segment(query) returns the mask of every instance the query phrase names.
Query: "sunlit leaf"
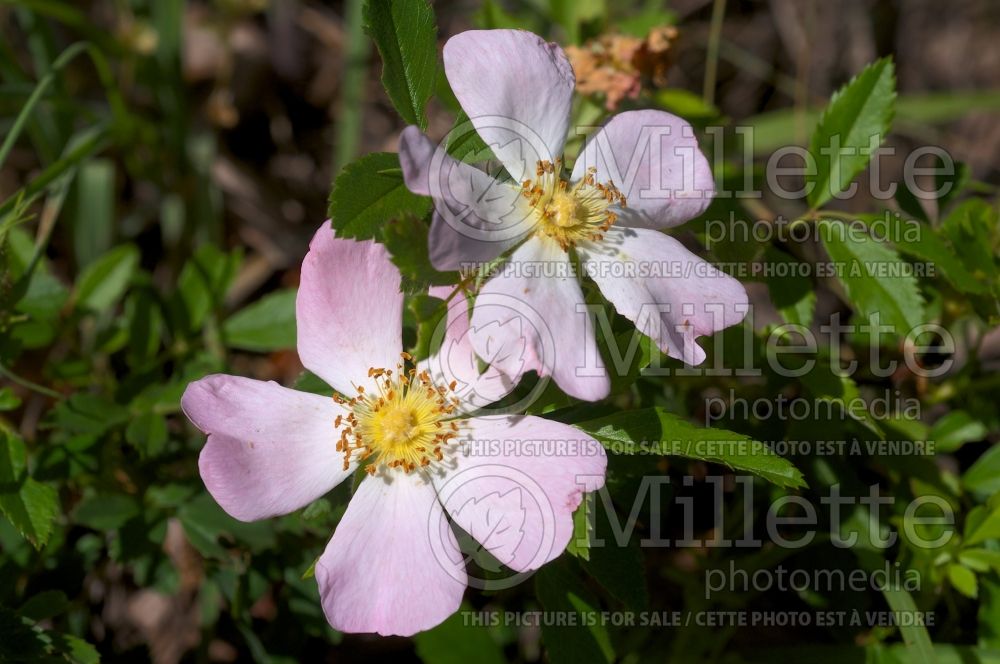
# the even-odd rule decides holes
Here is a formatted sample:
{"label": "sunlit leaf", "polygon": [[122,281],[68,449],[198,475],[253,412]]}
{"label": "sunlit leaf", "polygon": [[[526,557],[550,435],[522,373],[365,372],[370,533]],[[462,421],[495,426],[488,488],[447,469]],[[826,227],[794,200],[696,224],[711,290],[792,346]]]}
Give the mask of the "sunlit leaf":
{"label": "sunlit leaf", "polygon": [[835,94],[821,117],[812,137],[810,151],[817,164],[817,173],[810,183],[814,185],[809,194],[809,205],[817,209],[835,195],[845,190],[852,180],[867,164],[888,133],[894,112],[895,93],[895,70],[891,59],[882,59],[872,64]]}

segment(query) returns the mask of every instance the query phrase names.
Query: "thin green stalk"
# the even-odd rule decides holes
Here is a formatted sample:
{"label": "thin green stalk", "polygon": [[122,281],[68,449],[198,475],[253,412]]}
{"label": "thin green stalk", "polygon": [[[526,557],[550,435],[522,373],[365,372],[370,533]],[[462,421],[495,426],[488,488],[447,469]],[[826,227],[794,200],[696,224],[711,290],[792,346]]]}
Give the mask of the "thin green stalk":
{"label": "thin green stalk", "polygon": [[11,129],[0,146],[0,169],[3,166],[16,141],[19,137],[35,107],[39,103],[47,89],[55,82],[57,73],[78,55],[87,49],[87,44],[83,41],[68,46],[53,63],[51,70],[41,78],[19,113]]}
{"label": "thin green stalk", "polygon": [[66,48],[53,63],[50,71],[41,78],[28,98],[0,147],[0,167],[1,169],[37,105],[43,97],[47,89],[54,83],[59,72],[81,53],[87,53],[92,61],[104,88],[116,125],[120,127],[124,125],[127,111],[119,91],[115,85],[112,73],[107,60],[101,52],[88,42],[77,42]]}
{"label": "thin green stalk", "polygon": [[710,106],[714,105],[715,91],[722,28],[726,4],[726,0],[714,0],[710,26],[710,31],[707,52],[705,76],[704,80],[703,97],[706,103]]}
{"label": "thin green stalk", "polygon": [[[55,137],[56,129],[52,118],[47,114],[37,114],[30,119],[27,130],[39,156],[45,162],[55,159],[58,152]],[[29,96],[36,83],[28,78],[20,64],[18,59],[4,39],[0,39],[0,77],[11,83],[24,84],[27,89],[23,97]],[[4,129],[4,133],[9,130],[9,126]]]}
{"label": "thin green stalk", "polygon": [[798,144],[805,144],[808,139],[808,133],[807,118],[809,102],[809,79],[811,67],[811,49],[808,45],[808,41],[814,33],[815,4],[810,0],[805,3],[805,30],[807,38],[806,44],[797,58],[796,82],[794,99],[795,117],[795,133]]}
{"label": "thin green stalk", "polygon": [[338,174],[342,167],[354,158],[358,152],[362,123],[362,108],[370,48],[370,42],[363,29],[363,0],[347,0],[345,10],[345,20],[347,27],[347,52],[344,64],[344,74],[339,103],[337,131],[333,157],[333,175]]}
{"label": "thin green stalk", "polygon": [[62,399],[63,395],[49,388],[33,382],[18,375],[9,370],[2,364],[0,364],[0,374],[13,382],[31,390],[52,398],[58,399]]}
{"label": "thin green stalk", "polygon": [[62,158],[45,169],[42,173],[27,185],[10,196],[0,206],[0,217],[8,213],[17,203],[19,199],[26,201],[32,200],[50,184],[75,166],[81,161],[103,149],[105,142],[111,133],[107,124],[102,124],[92,128],[92,133],[79,143]]}

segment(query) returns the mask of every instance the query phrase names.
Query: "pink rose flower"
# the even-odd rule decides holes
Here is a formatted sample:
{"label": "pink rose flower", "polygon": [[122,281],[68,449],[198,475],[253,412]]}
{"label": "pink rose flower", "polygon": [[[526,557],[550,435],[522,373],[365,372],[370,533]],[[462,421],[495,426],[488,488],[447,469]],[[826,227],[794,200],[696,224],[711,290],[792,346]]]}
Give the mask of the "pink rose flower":
{"label": "pink rose flower", "polygon": [[[580,270],[594,281],[606,298],[667,354],[694,366],[706,358],[695,339],[739,323],[747,312],[747,294],[740,283],[691,253],[677,240],[659,231],[703,214],[715,193],[713,175],[688,122],[666,112],[647,110],[618,113],[590,137],[567,178],[560,158],[569,128],[574,73],[562,50],[531,33],[517,30],[466,31],[450,39],[444,47],[444,68],[454,93],[478,133],[513,178],[504,182],[447,155],[412,125],[402,132],[399,151],[405,182],[412,192],[436,198],[429,244],[431,260],[438,269],[447,270],[489,262],[509,251],[508,268],[490,279],[478,294],[472,318],[473,346],[480,355],[522,360],[522,365],[495,364],[513,378],[532,368],[541,376],[552,376],[563,391],[579,399],[596,400],[608,395],[610,385],[606,369],[594,366],[598,356],[592,312],[588,312],[578,277]],[[506,324],[519,317],[527,319],[524,325]],[[522,302],[522,313],[508,303]]]}
{"label": "pink rose flower", "polygon": [[[361,467],[366,473],[315,569],[323,608],[330,625],[342,631],[406,636],[435,626],[458,609],[467,583],[464,561],[446,514],[500,561],[515,571],[533,570],[562,553],[573,533],[572,515],[585,493],[603,485],[607,459],[600,444],[573,427],[533,416],[470,417],[471,412],[511,391],[510,381],[492,369],[480,375],[469,337],[467,305],[461,296],[450,305],[441,353],[415,366],[401,347],[403,301],[399,274],[382,245],[336,238],[328,223],[318,231],[303,264],[297,302],[298,351],[303,364],[337,391],[331,398],[289,389],[277,384],[228,375],[210,375],[189,385],[181,401],[186,416],[209,437],[199,457],[200,474],[209,492],[228,514],[245,522],[291,513],[318,499]],[[519,482],[531,485],[533,501],[513,500]]]}

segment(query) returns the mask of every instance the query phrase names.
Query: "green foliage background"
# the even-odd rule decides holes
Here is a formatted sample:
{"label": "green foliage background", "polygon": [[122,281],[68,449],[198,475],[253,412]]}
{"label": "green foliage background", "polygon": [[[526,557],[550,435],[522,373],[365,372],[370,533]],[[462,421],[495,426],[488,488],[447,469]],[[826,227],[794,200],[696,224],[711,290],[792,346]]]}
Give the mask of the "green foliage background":
{"label": "green foliage background", "polygon": [[[761,522],[772,499],[791,494],[817,501],[836,483],[862,496],[872,483],[897,500],[881,522],[901,531],[907,502],[918,496],[937,495],[956,510],[959,536],[932,552],[903,541],[888,550],[871,546],[867,508],[855,505],[846,522],[862,544],[841,550],[822,537],[805,549],[657,549],[638,546],[652,519],[645,504],[629,547],[578,545],[519,587],[495,593],[469,592],[465,608],[507,611],[638,611],[859,610],[934,611],[935,626],[777,629],[542,625],[540,631],[468,623],[461,613],[411,640],[378,641],[335,633],[323,618],[310,570],[347,504],[349,485],[298,513],[261,523],[242,524],[223,514],[198,480],[196,458],[203,439],[180,414],[178,400],[187,383],[213,371],[282,378],[295,374],[294,259],[281,267],[291,275],[253,280],[258,255],[245,255],[253,214],[232,222],[218,169],[220,129],[195,120],[195,87],[182,76],[185,2],[132,0],[110,3],[118,29],[110,30],[98,4],[47,0],[2,1],[0,50],[0,165],[20,175],[0,189],[0,658],[13,661],[301,661],[323,657],[351,660],[378,653],[435,664],[462,661],[774,661],[995,661],[1000,659],[1000,431],[998,373],[981,365],[979,350],[987,331],[1000,325],[1000,234],[995,183],[975,180],[961,163],[951,178],[952,192],[929,209],[903,188],[890,206],[894,225],[915,218],[923,230],[916,240],[843,239],[835,230],[852,219],[880,221],[884,209],[846,212],[832,199],[866,168],[869,156],[818,161],[814,193],[796,209],[767,209],[773,202],[720,199],[688,228],[713,260],[740,265],[836,262],[849,268],[843,278],[755,278],[774,304],[777,322],[725,331],[718,345],[729,359],[749,355],[765,374],[751,381],[735,376],[655,377],[641,371],[651,363],[680,368],[649,349],[626,321],[618,317],[600,335],[605,356],[628,357],[631,365],[604,403],[579,405],[550,387],[529,411],[580,426],[609,447],[609,493],[620,519],[630,512],[643,474],[695,475],[744,473],[755,477],[754,504],[728,491],[725,512]],[[416,355],[426,356],[442,303],[421,294],[429,284],[454,283],[456,275],[435,273],[425,250],[430,201],[406,191],[393,152],[356,153],[372,53],[377,53],[386,99],[405,122],[428,127],[430,106],[464,121],[440,69],[436,9],[422,0],[351,2],[335,9],[347,42],[333,135],[307,137],[332,155],[336,170],[328,211],[340,235],[383,240],[403,274],[408,297],[407,334]],[[1000,91],[897,97],[894,61],[888,56],[869,65],[824,105],[772,110],[739,121],[756,129],[758,158],[807,134],[815,154],[832,134],[863,149],[870,134],[888,135],[894,122],[935,126],[977,108],[1000,107]],[[777,323],[811,326],[821,321],[818,302],[830,302],[853,323],[877,315],[900,330],[935,321],[961,340],[965,362],[939,380],[831,372],[833,349],[821,347],[818,368],[794,380],[769,371],[766,360],[795,342]],[[596,0],[503,6],[488,0],[474,14],[480,27],[525,27],[568,45],[614,28],[639,35],[678,16],[653,4],[626,8]],[[887,563],[921,574],[921,591],[720,593],[706,600],[700,579],[713,569],[815,568],[820,562],[831,569],[876,569]],[[749,401],[784,394],[842,406],[892,390],[921,403],[921,417],[855,415],[802,421],[732,417],[703,429],[705,395],[730,392]],[[824,230],[815,247],[758,240],[709,242],[709,219],[756,220],[764,211]],[[936,455],[777,456],[758,441],[935,441]],[[706,96],[666,88],[629,103],[681,113],[698,127],[736,125]],[[273,20],[284,4],[228,0],[210,4],[220,31],[246,20]],[[878,278],[849,266],[933,262],[934,275]],[[721,182],[763,179],[730,141]],[[873,348],[863,334],[833,341],[844,356],[866,359]],[[573,120],[596,125],[607,115],[599,100],[579,99]],[[488,152],[475,138],[448,145],[449,152],[474,162]],[[589,509],[600,534],[609,516],[586,502],[577,521],[585,540]],[[902,361],[900,338],[882,339],[884,359]],[[329,391],[315,376],[290,379],[302,390]],[[300,237],[319,224],[323,210],[308,208]],[[712,501],[696,491],[699,516],[712,511]],[[135,613],[157,616],[149,626],[136,622]],[[640,444],[665,440],[651,455]],[[667,531],[679,513],[666,506]],[[743,454],[722,443],[745,442]]]}

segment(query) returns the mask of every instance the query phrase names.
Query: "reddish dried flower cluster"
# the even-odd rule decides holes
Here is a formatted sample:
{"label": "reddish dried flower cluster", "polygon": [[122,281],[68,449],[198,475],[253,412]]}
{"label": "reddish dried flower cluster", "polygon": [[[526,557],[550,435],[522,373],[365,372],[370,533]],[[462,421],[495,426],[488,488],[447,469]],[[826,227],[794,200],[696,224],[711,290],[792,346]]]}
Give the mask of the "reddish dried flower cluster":
{"label": "reddish dried flower cluster", "polygon": [[588,42],[581,47],[570,46],[565,49],[576,75],[576,89],[581,95],[603,95],[607,110],[616,110],[624,98],[637,98],[644,84],[654,87],[665,87],[667,73],[671,64],[672,46],[679,34],[674,26],[661,26],[651,30],[645,39],[616,34],[604,35]]}

